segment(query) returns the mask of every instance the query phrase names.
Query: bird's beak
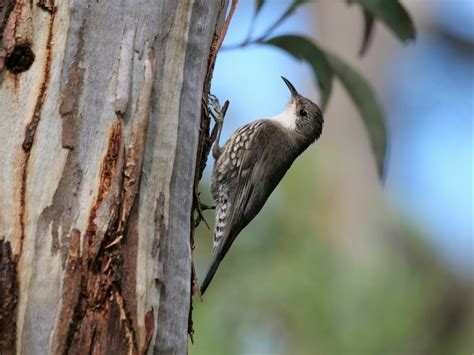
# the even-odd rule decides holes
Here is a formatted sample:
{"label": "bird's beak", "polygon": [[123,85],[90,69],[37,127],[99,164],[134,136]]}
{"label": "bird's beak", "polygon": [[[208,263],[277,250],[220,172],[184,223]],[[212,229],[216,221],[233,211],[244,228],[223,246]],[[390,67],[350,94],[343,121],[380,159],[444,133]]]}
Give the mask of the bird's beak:
{"label": "bird's beak", "polygon": [[295,100],[298,95],[298,93],[294,86],[293,86],[289,80],[282,76],[281,78],[285,83],[289,89],[291,93],[293,101],[294,100]]}

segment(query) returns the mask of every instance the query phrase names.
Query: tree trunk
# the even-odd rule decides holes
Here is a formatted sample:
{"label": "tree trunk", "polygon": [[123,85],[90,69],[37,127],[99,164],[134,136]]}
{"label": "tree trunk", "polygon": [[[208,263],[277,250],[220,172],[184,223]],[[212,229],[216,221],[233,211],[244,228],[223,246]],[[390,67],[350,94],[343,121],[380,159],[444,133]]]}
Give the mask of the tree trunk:
{"label": "tree trunk", "polygon": [[74,0],[1,0],[0,5],[0,210],[0,353],[46,354],[53,353],[186,353],[191,279],[190,224],[200,129],[202,91],[209,76],[208,67],[211,46],[222,23],[226,1],[191,0],[124,0],[120,1]]}

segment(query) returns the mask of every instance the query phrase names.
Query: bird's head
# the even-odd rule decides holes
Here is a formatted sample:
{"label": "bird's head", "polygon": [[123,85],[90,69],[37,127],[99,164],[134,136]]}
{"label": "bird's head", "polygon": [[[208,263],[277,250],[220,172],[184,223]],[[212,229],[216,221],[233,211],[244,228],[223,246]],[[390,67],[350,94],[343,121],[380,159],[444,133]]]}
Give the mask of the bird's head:
{"label": "bird's head", "polygon": [[291,98],[287,106],[281,115],[287,128],[295,130],[297,133],[314,141],[321,135],[324,121],[322,113],[319,107],[309,99],[299,94],[291,82],[284,77],[281,77],[291,92]]}

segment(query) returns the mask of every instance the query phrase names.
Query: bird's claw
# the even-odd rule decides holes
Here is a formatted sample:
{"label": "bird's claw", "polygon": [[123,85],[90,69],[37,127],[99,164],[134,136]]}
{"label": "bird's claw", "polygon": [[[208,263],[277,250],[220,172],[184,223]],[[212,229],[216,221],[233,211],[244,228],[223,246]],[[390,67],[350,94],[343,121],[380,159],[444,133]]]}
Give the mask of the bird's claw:
{"label": "bird's claw", "polygon": [[202,211],[211,210],[211,209],[213,210],[217,207],[215,206],[211,206],[204,204],[201,202],[201,207]]}
{"label": "bird's claw", "polygon": [[218,98],[213,94],[209,94],[209,113],[213,118],[216,124],[211,135],[211,138],[214,143],[213,150],[213,155],[216,160],[219,157],[222,149],[219,145],[220,137],[222,130],[224,118],[227,111],[229,105],[229,101],[227,99],[221,108]]}
{"label": "bird's claw", "polygon": [[195,199],[193,203],[195,204],[195,209],[197,212],[197,216],[193,220],[193,228],[197,228],[201,222],[204,222],[208,230],[209,229],[210,231],[210,227],[203,214],[203,211],[210,209],[215,209],[215,206],[209,206],[202,203],[200,199],[200,192],[195,193]]}
{"label": "bird's claw", "polygon": [[223,106],[221,108],[219,100],[215,95],[211,94],[209,94],[209,103],[210,113],[211,115],[214,119],[217,124],[222,124],[224,120],[225,115],[229,105],[229,101],[227,99],[225,102]]}

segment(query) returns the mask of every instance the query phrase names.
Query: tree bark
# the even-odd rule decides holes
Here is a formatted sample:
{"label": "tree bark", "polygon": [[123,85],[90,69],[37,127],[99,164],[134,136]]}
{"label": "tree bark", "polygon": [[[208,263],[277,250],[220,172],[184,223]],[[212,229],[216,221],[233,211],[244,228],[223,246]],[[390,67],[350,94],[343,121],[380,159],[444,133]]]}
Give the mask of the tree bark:
{"label": "tree bark", "polygon": [[191,279],[190,224],[200,129],[202,92],[209,75],[208,66],[211,46],[216,40],[227,5],[226,1],[190,0],[124,0],[120,1],[72,0],[3,0],[0,5],[0,209],[0,353],[46,354],[51,353],[186,353]]}

